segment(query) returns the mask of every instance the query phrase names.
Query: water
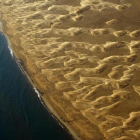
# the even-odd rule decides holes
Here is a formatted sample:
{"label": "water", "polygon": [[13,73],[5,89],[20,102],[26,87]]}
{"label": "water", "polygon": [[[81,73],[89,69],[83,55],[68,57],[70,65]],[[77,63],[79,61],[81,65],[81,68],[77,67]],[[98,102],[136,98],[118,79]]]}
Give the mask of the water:
{"label": "water", "polygon": [[5,36],[0,33],[0,140],[72,140],[72,138],[66,131],[62,129],[58,123],[49,113],[43,106],[40,101],[37,95],[30,84],[27,79],[23,74],[15,61],[10,53],[8,46],[7,40],[6,40]]}

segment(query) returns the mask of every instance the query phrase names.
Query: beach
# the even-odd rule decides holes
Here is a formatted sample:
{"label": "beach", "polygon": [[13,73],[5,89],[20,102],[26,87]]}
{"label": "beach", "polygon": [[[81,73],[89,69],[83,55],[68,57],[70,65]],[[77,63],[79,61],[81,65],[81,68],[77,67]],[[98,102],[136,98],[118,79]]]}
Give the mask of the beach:
{"label": "beach", "polygon": [[[57,113],[46,99],[40,96],[44,93],[40,91],[37,87],[37,86],[32,79],[30,75],[26,69],[26,68],[23,61],[22,62],[22,57],[18,56],[17,54],[12,47],[13,46],[16,44],[12,44],[10,40],[9,41],[9,37],[5,34],[3,34],[6,36],[9,46],[9,50],[13,58],[14,58],[22,72],[27,78],[32,86],[33,86],[35,92],[37,93],[38,97],[43,105],[47,110],[47,112],[48,110],[50,114],[57,122],[58,120],[58,124],[66,131],[67,131],[68,134],[72,135],[73,140],[74,139],[78,139],[76,140],[80,139],[79,137],[67,123],[68,122],[65,122],[61,116]],[[1,25],[0,31],[4,32],[5,33],[5,32],[3,31],[8,30],[6,26],[3,26],[2,22]]]}
{"label": "beach", "polygon": [[71,135],[65,131],[67,130],[61,127],[56,119],[52,117],[52,114],[48,111],[46,109],[39,98],[38,97],[38,91],[31,84],[25,75],[21,70],[21,69],[14,58],[13,52],[10,48],[8,41],[3,33],[0,32],[0,140],[24,140],[28,139],[33,140],[40,140],[38,139],[44,140],[48,139],[55,140],[66,140],[71,140],[73,139]]}
{"label": "beach", "polygon": [[25,1],[21,0],[11,1],[6,1],[2,0],[0,8],[1,15],[2,29],[3,33],[6,35],[15,57],[23,72],[36,90],[41,101],[67,131],[71,133],[75,139],[88,140],[139,140],[140,138],[139,123],[140,109],[140,86],[139,82],[140,78],[139,74],[140,68],[140,2],[137,0],[95,0],[51,0],[53,1],[45,0],[33,0]]}

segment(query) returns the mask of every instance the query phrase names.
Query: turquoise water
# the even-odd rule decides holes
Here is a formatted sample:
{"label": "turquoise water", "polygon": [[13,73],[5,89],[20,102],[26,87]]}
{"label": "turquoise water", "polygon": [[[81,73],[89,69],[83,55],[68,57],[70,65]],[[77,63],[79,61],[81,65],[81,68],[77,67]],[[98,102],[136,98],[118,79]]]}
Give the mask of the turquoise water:
{"label": "turquoise water", "polygon": [[21,71],[14,59],[12,57],[8,48],[8,44],[6,38],[0,32],[0,140],[72,140],[72,137],[63,129],[61,127],[58,123],[43,106],[40,101],[37,95],[30,84],[27,79]]}

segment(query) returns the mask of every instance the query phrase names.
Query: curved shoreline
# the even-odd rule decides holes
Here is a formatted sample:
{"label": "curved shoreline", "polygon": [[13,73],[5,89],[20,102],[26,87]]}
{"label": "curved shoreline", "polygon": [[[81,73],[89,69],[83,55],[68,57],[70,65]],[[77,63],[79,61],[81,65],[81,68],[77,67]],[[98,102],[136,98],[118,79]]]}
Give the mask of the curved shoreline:
{"label": "curved shoreline", "polygon": [[[10,42],[9,38],[4,31],[3,26],[2,18],[0,18],[1,22],[0,23],[1,23],[0,26],[0,32],[4,35],[8,42],[9,46],[9,52],[11,49],[13,57],[18,65],[23,74],[25,75],[29,82],[32,86],[34,90],[37,94],[38,97],[42,104],[49,112],[52,117],[57,121],[59,125],[71,135],[73,139],[77,140],[81,140],[77,133],[65,122],[60,118],[62,117],[57,114],[59,113],[57,113],[46,99],[41,97],[41,95],[40,97],[41,93],[37,88],[36,84],[34,83],[32,79],[28,73],[28,72],[25,67],[24,64],[23,60],[16,54],[12,48],[11,42]],[[23,66],[20,62],[21,59],[23,63]]]}

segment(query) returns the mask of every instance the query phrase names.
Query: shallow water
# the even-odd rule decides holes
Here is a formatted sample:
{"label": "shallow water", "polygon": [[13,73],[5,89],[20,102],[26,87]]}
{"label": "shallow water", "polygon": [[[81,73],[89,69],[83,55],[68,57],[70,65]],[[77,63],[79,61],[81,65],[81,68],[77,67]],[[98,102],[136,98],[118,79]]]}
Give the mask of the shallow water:
{"label": "shallow water", "polygon": [[71,140],[72,138],[66,131],[62,129],[60,125],[58,125],[58,123],[43,106],[40,101],[37,95],[30,84],[27,79],[23,74],[15,61],[12,57],[8,48],[8,44],[6,38],[0,32],[0,140]]}

